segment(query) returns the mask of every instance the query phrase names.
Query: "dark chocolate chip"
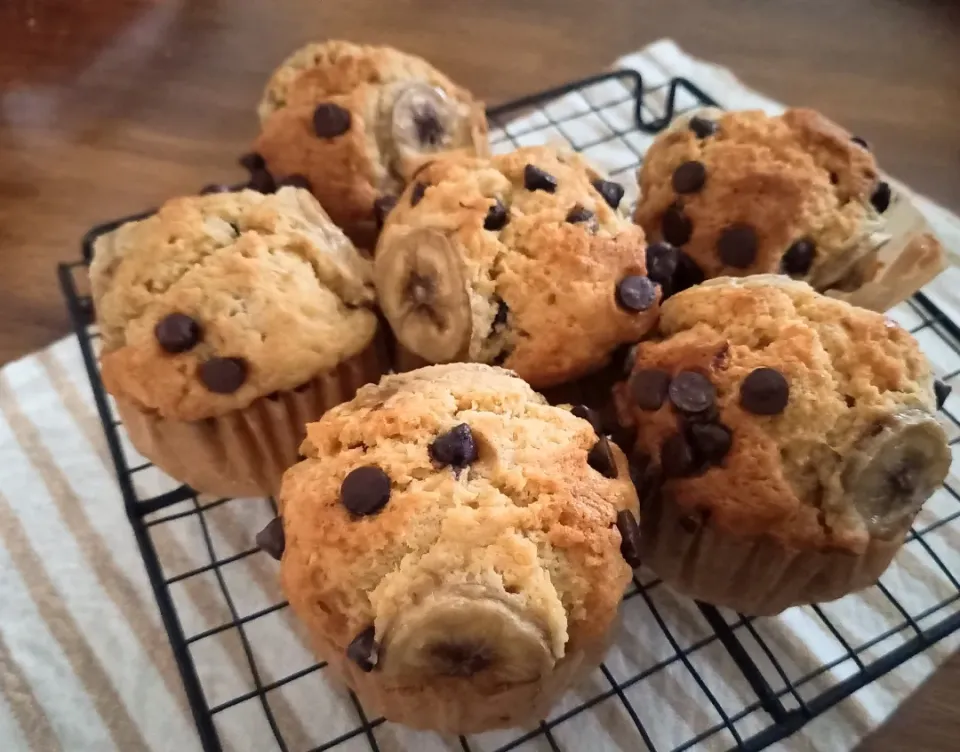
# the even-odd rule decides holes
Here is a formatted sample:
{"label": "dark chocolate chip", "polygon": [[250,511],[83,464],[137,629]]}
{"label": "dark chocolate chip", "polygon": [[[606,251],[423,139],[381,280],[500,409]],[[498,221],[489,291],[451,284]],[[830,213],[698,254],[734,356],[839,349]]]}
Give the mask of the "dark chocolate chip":
{"label": "dark chocolate chip", "polygon": [[255,537],[255,541],[258,548],[268,554],[277,561],[281,560],[285,547],[285,535],[281,517],[275,517],[272,521],[265,526]]}
{"label": "dark chocolate chip", "polygon": [[870,149],[869,143],[861,137],[857,136],[852,136],[851,139],[852,142],[857,144],[863,148],[869,151]]}
{"label": "dark chocolate chip", "polygon": [[493,662],[493,657],[488,646],[448,642],[434,644],[430,648],[430,652],[435,661],[441,674],[445,676],[468,678],[477,674],[489,667]]}
{"label": "dark chocolate chip", "polygon": [[494,327],[503,325],[507,323],[509,312],[509,308],[505,301],[498,298],[498,307],[493,322]]}
{"label": "dark chocolate chip", "polygon": [[934,389],[937,409],[941,410],[945,402],[951,393],[953,387],[939,380],[934,380]]}
{"label": "dark chocolate chip", "polygon": [[589,422],[598,436],[603,434],[602,425],[599,414],[594,410],[584,405],[576,405],[571,408],[571,413],[575,416]]}
{"label": "dark chocolate chip", "polygon": [[693,116],[689,122],[689,126],[698,138],[706,138],[716,133],[718,129],[718,123],[700,116]]}
{"label": "dark chocolate chip", "polygon": [[421,182],[417,182],[413,187],[410,198],[410,202],[411,206],[416,206],[421,201],[425,194],[427,187],[427,185]]}
{"label": "dark chocolate chip", "polygon": [[373,208],[374,218],[378,229],[382,229],[389,214],[396,205],[398,201],[397,197],[390,195],[385,195],[377,198],[373,204]]}
{"label": "dark chocolate chip", "polygon": [[794,277],[805,275],[809,271],[815,256],[816,248],[814,242],[806,237],[794,242],[787,250],[781,259],[781,268],[784,273]]}
{"label": "dark chocolate chip", "polygon": [[637,275],[631,275],[624,278],[618,283],[615,294],[617,304],[622,308],[632,312],[642,312],[648,310],[656,301],[656,286],[648,277]]}
{"label": "dark chocolate chip", "polygon": [[672,178],[672,186],[677,193],[683,194],[696,193],[702,188],[706,180],[707,175],[705,165],[698,161],[687,161],[678,166],[674,172]]}
{"label": "dark chocolate chip", "polygon": [[551,193],[555,192],[557,185],[557,180],[551,175],[532,164],[527,164],[524,169],[524,187],[528,190],[532,191],[541,190]]}
{"label": "dark chocolate chip", "polygon": [[690,441],[698,458],[711,464],[718,464],[729,452],[732,442],[732,433],[726,426],[714,423],[691,423],[688,428]]}
{"label": "dark chocolate chip", "polygon": [[682,433],[677,433],[666,439],[661,448],[661,465],[664,476],[668,478],[673,478],[686,476],[692,473],[695,467],[695,460],[693,450]]}
{"label": "dark chocolate chip", "polygon": [[743,223],[730,226],[723,230],[718,241],[717,247],[720,258],[726,265],[740,269],[744,269],[750,266],[756,258],[758,247],[758,240],[755,230],[750,226]]}
{"label": "dark chocolate chip", "polygon": [[664,239],[673,246],[681,246],[690,240],[692,232],[692,223],[679,204],[673,203],[664,213],[661,222],[661,232]]}
{"label": "dark chocolate chip", "polygon": [[852,408],[856,406],[857,402],[853,396],[849,395],[845,395],[845,403],[847,407]]}
{"label": "dark chocolate chip", "polygon": [[701,413],[712,407],[715,402],[716,392],[712,383],[702,374],[692,371],[682,371],[672,379],[668,389],[668,395],[672,404],[683,413]]}
{"label": "dark chocolate chip", "polygon": [[358,634],[351,642],[347,648],[346,653],[348,658],[358,665],[362,671],[368,673],[374,670],[378,663],[380,646],[375,639],[375,626],[370,626]]}
{"label": "dark chocolate chip", "polygon": [[661,408],[666,399],[671,379],[670,374],[665,371],[657,369],[642,369],[634,372],[629,378],[629,386],[634,399],[639,408],[646,411],[655,411]]}
{"label": "dark chocolate chip", "polygon": [[277,188],[288,186],[312,191],[312,186],[308,178],[301,174],[292,174],[276,181]]}
{"label": "dark chocolate chip", "polygon": [[206,195],[220,193],[231,192],[232,188],[230,186],[223,184],[209,184],[200,189],[199,195]]}
{"label": "dark chocolate chip", "polygon": [[507,209],[498,197],[490,208],[484,220],[484,229],[491,231],[499,231],[507,224],[509,216]]}
{"label": "dark chocolate chip", "polygon": [[580,223],[589,221],[594,217],[594,213],[591,211],[578,204],[570,210],[565,219],[569,223]]}
{"label": "dark chocolate chip", "polygon": [[759,415],[776,415],[783,411],[788,404],[789,396],[789,385],[785,377],[778,371],[772,368],[762,367],[753,370],[742,382],[740,390],[740,404],[746,411]]}
{"label": "dark chocolate chip", "polygon": [[616,516],[616,526],[621,536],[621,542],[620,551],[626,563],[632,568],[640,567],[641,536],[639,526],[633,513],[628,510],[621,510]]}
{"label": "dark chocolate chip", "polygon": [[467,423],[462,423],[437,437],[431,444],[428,451],[432,459],[441,466],[452,466],[456,468],[463,468],[475,461],[478,456],[477,447],[470,427]]}
{"label": "dark chocolate chip", "polygon": [[202,336],[201,326],[191,317],[181,313],[170,313],[156,324],[154,333],[158,343],[164,351],[173,354],[185,352],[195,346]]}
{"label": "dark chocolate chip", "polygon": [[623,186],[613,181],[600,179],[593,181],[592,184],[611,208],[617,209],[624,195],[625,191]]}
{"label": "dark chocolate chip", "polygon": [[598,440],[588,454],[587,460],[589,465],[595,470],[605,477],[612,479],[618,477],[618,470],[614,456],[608,439],[604,436],[600,436]]}
{"label": "dark chocolate chip", "polygon": [[273,193],[276,189],[276,184],[271,174],[265,169],[258,169],[251,172],[250,179],[248,183],[249,188],[258,192],[266,194]]}
{"label": "dark chocolate chip", "polygon": [[353,515],[362,516],[375,514],[383,508],[389,499],[391,491],[390,477],[379,467],[375,465],[369,465],[356,468],[346,475],[340,487],[340,501]]}
{"label": "dark chocolate chip", "polygon": [[238,161],[241,166],[250,172],[252,172],[265,169],[265,162],[262,156],[254,151],[241,156]]}
{"label": "dark chocolate chip", "polygon": [[321,138],[333,138],[341,135],[349,130],[351,125],[351,115],[350,111],[334,103],[326,102],[316,106],[313,116],[313,123],[315,134]]}
{"label": "dark chocolate chip", "polygon": [[444,128],[434,108],[429,106],[425,106],[413,114],[413,123],[417,133],[418,140],[422,145],[437,146],[441,144],[444,133]]}
{"label": "dark chocolate chip", "polygon": [[201,363],[197,370],[199,378],[209,391],[220,394],[229,394],[238,390],[246,380],[247,374],[247,364],[243,359],[235,357],[214,357]]}
{"label": "dark chocolate chip", "polygon": [[677,249],[668,243],[656,242],[648,246],[646,250],[646,260],[647,274],[651,280],[663,286],[671,282],[676,271],[679,258]]}
{"label": "dark chocolate chip", "polygon": [[839,178],[838,174],[834,172],[830,172],[829,177],[830,181],[832,185],[837,185],[839,182]]}
{"label": "dark chocolate chip", "polygon": [[681,292],[704,281],[705,276],[702,270],[690,255],[681,250],[678,253],[678,262],[672,285],[674,293]]}
{"label": "dark chocolate chip", "polygon": [[890,187],[888,183],[881,181],[877,186],[871,197],[871,202],[876,210],[880,213],[884,213],[889,207],[892,195]]}

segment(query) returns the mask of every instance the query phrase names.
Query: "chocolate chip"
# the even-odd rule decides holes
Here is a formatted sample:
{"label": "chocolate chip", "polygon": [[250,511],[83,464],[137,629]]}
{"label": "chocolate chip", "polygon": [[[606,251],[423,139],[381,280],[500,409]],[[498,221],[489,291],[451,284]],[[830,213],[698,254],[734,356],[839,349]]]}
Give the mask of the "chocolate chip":
{"label": "chocolate chip", "polygon": [[599,414],[594,410],[584,405],[576,405],[571,408],[571,413],[575,416],[589,422],[598,436],[603,434],[602,425]]}
{"label": "chocolate chip", "polygon": [[617,304],[622,308],[632,312],[642,312],[648,310],[656,301],[656,286],[648,277],[637,275],[631,275],[622,279],[617,285],[615,294]]}
{"label": "chocolate chip", "polygon": [[463,468],[475,461],[478,456],[477,447],[470,427],[467,423],[462,423],[437,437],[431,444],[428,451],[432,459],[441,466],[452,466],[456,468]]}
{"label": "chocolate chip", "polygon": [[594,217],[594,213],[591,211],[578,204],[576,204],[566,216],[565,221],[569,223],[577,223],[586,222],[590,220]]}
{"label": "chocolate chip", "polygon": [[275,517],[272,521],[265,526],[255,537],[255,541],[258,548],[268,554],[277,561],[281,560],[285,547],[285,535],[281,517]]}
{"label": "chocolate chip", "polygon": [[695,116],[690,119],[688,126],[698,138],[706,138],[716,133],[718,129],[718,123],[700,116]]}
{"label": "chocolate chip", "polygon": [[380,646],[375,639],[375,626],[370,626],[358,634],[351,642],[347,648],[346,655],[351,660],[364,672],[368,673],[374,670],[378,663]]}
{"label": "chocolate chip", "polygon": [[276,184],[271,174],[265,169],[252,170],[248,186],[249,188],[258,192],[265,194],[273,193],[276,189]]}
{"label": "chocolate chip", "polygon": [[719,255],[724,264],[739,269],[744,269],[750,266],[756,258],[758,247],[758,239],[755,231],[751,226],[744,224],[730,225],[721,233],[717,246]]}
{"label": "chocolate chip", "polygon": [[696,193],[702,188],[706,180],[707,175],[705,165],[698,161],[687,161],[678,166],[674,172],[672,178],[672,186],[677,193],[683,194]]}
{"label": "chocolate chip", "polygon": [[953,387],[939,380],[934,380],[934,389],[937,409],[941,410],[945,402],[951,393]]}
{"label": "chocolate chip", "polygon": [[640,567],[641,536],[639,527],[635,516],[628,510],[621,510],[616,516],[616,526],[621,536],[621,542],[620,551],[626,563],[632,568]]}
{"label": "chocolate chip", "polygon": [[349,512],[357,516],[365,516],[375,514],[383,508],[389,499],[391,491],[390,479],[382,469],[374,464],[356,468],[346,475],[340,487],[340,500]]}
{"label": "chocolate chip", "polygon": [[726,426],[714,423],[692,423],[688,428],[690,441],[695,451],[696,456],[703,461],[712,464],[718,464],[729,452],[732,442],[732,433]]}
{"label": "chocolate chip", "polygon": [[376,224],[378,229],[382,229],[389,214],[396,205],[398,201],[397,197],[390,195],[385,195],[377,198],[373,204],[373,211]]}
{"label": "chocolate chip", "polygon": [[677,249],[668,243],[657,242],[649,245],[646,250],[646,260],[647,274],[651,280],[663,286],[671,282],[676,271],[679,258]]}
{"label": "chocolate chip", "polygon": [[668,395],[672,404],[683,413],[701,413],[712,407],[715,402],[716,392],[714,386],[706,377],[699,373],[685,370],[676,375],[669,384]]}
{"label": "chocolate chip", "polygon": [[507,323],[509,312],[509,308],[504,300],[498,298],[498,307],[493,322],[493,326],[501,326]]}
{"label": "chocolate chip", "polygon": [[807,238],[803,238],[794,242],[788,249],[783,256],[781,262],[781,268],[783,272],[791,276],[803,276],[808,272],[814,259],[816,247],[813,241]]}
{"label": "chocolate chip", "polygon": [[410,202],[411,206],[416,206],[421,201],[425,194],[427,187],[427,185],[421,182],[417,182],[413,187],[411,193]]}
{"label": "chocolate chip", "polygon": [[508,223],[508,211],[498,197],[490,208],[484,220],[484,229],[491,231],[499,231]]}
{"label": "chocolate chip", "polygon": [[478,645],[448,642],[444,642],[431,645],[430,652],[437,665],[439,672],[445,676],[468,678],[475,675],[488,668],[493,662],[493,657],[488,646],[482,644]]}
{"label": "chocolate chip", "polygon": [[618,470],[614,456],[608,439],[604,436],[600,436],[596,443],[589,452],[587,457],[588,465],[605,477],[612,479],[617,478],[618,474]]}
{"label": "chocolate chip", "polygon": [[431,107],[425,106],[413,114],[413,123],[417,133],[418,140],[422,145],[437,146],[441,144],[444,133],[444,128],[438,117],[437,112]]}
{"label": "chocolate chip", "polygon": [[839,182],[839,177],[837,173],[835,172],[830,172],[829,177],[830,181],[832,185],[837,185]]}
{"label": "chocolate chip", "polygon": [[740,404],[746,411],[759,415],[776,415],[783,411],[788,404],[789,396],[789,385],[785,377],[778,371],[772,368],[762,367],[753,370],[742,382],[740,390]]}
{"label": "chocolate chip", "polygon": [[308,178],[301,174],[293,174],[276,181],[277,188],[288,186],[310,191],[312,190],[312,186]]}
{"label": "chocolate chip", "polygon": [[315,134],[321,138],[333,138],[341,135],[349,130],[351,125],[351,112],[336,104],[328,102],[317,105],[313,115],[313,123]]}
{"label": "chocolate chip", "polygon": [[634,399],[639,408],[646,411],[655,411],[661,408],[666,399],[671,379],[670,373],[659,369],[642,369],[634,372],[629,379],[629,386]]}
{"label": "chocolate chip", "polygon": [[650,462],[643,471],[639,481],[635,481],[639,499],[643,508],[649,508],[650,504],[655,504],[660,498],[664,478],[662,469],[660,466]]}
{"label": "chocolate chip", "polygon": [[528,190],[532,191],[541,190],[551,193],[555,192],[557,185],[557,180],[551,175],[532,164],[527,164],[524,169],[524,187]]}
{"label": "chocolate chip", "polygon": [[852,142],[857,144],[863,148],[869,151],[870,149],[869,143],[861,137],[857,136],[852,136],[851,139]]}
{"label": "chocolate chip", "polygon": [[199,378],[209,391],[220,394],[228,394],[237,391],[245,382],[247,374],[247,364],[242,358],[232,357],[214,357],[201,363],[197,370]]}
{"label": "chocolate chip", "polygon": [[592,185],[600,194],[611,208],[617,209],[624,195],[625,191],[623,186],[613,181],[599,179],[592,182]]}
{"label": "chocolate chip", "polygon": [[681,246],[690,240],[692,232],[692,224],[679,204],[675,203],[666,209],[661,220],[661,232],[664,239],[673,246]]}
{"label": "chocolate chip", "polygon": [[705,275],[699,266],[690,255],[679,249],[677,270],[674,276],[673,283],[673,292],[680,292],[694,286],[699,284],[704,281]]}
{"label": "chocolate chip", "polygon": [[663,444],[661,448],[661,466],[664,476],[670,478],[683,477],[692,473],[695,466],[695,460],[692,448],[682,434],[678,433],[669,437]]}
{"label": "chocolate chip", "polygon": [[252,172],[265,169],[265,162],[262,156],[254,151],[243,155],[238,160],[240,165],[250,172]]}
{"label": "chocolate chip", "polygon": [[876,210],[880,213],[884,213],[889,207],[891,200],[891,190],[888,183],[881,181],[878,185],[871,197],[871,202]]}
{"label": "chocolate chip", "polygon": [[175,354],[184,352],[192,348],[200,340],[202,333],[200,325],[191,317],[181,313],[170,313],[157,323],[154,330],[155,338],[162,349],[168,353]]}
{"label": "chocolate chip", "polygon": [[231,187],[223,184],[209,184],[200,189],[199,195],[206,195],[220,193],[231,192]]}

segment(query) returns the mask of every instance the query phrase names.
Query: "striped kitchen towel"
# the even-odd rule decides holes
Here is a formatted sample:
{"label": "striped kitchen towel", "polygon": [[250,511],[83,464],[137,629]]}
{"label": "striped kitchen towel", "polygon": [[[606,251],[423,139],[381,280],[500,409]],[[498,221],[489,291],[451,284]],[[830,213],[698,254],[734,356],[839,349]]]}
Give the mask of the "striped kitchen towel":
{"label": "striped kitchen towel", "polygon": [[[253,536],[273,515],[267,500],[220,500],[200,497],[147,515],[147,536],[156,553],[223,749],[243,751],[329,749],[341,751],[427,752],[445,750],[669,750],[686,744],[698,749],[726,749],[771,727],[771,719],[697,607],[660,584],[626,594],[622,631],[603,668],[566,698],[547,720],[549,728],[491,733],[461,741],[413,731],[388,723],[369,724],[350,696],[318,670],[276,586],[276,562],[253,549]],[[0,379],[0,749],[82,752],[200,750],[200,741],[124,508],[76,339],[68,338],[2,369]],[[956,583],[935,563],[938,557],[949,571],[960,572],[960,501],[947,488],[937,493],[917,519],[924,538],[909,541],[879,587],[819,608],[796,608],[779,617],[741,624],[735,614],[723,613],[788,712],[910,639],[913,627],[890,599],[891,595],[921,629],[958,610]],[[564,139],[629,184],[636,160],[650,139],[631,128],[631,94],[616,81],[562,98],[509,123],[493,123],[495,148]],[[790,749],[847,750],[877,725],[960,643],[956,634],[863,689],[807,726],[790,740]],[[678,74],[690,79],[727,108],[779,106],[742,86],[729,72],[687,56],[670,41],[661,41],[617,63],[642,72],[646,86],[654,89]],[[939,375],[951,382],[960,372],[960,357],[948,335],[924,308],[908,302],[890,315],[916,334]],[[146,497],[175,486],[123,441],[121,449],[139,495]],[[920,205],[945,242],[960,252],[960,219],[926,201]],[[952,268],[926,290],[941,308],[960,320]],[[951,397],[943,421],[952,440],[960,439],[960,397]],[[655,92],[647,103],[654,109],[663,102]],[[947,485],[959,488],[955,467]]]}

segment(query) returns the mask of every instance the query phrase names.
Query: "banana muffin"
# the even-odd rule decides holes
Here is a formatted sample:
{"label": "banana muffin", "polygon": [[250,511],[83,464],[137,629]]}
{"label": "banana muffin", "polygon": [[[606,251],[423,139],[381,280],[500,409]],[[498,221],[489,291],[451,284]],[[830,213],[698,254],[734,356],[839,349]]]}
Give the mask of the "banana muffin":
{"label": "banana muffin", "polygon": [[696,598],[750,614],[775,614],[793,605],[834,599],[875,583],[897,552],[919,508],[946,477],[952,456],[935,412],[945,395],[911,335],[881,315],[817,294],[809,285],[771,274],[740,279],[717,278],[673,297],[664,304],[657,337],[638,346],[630,379],[615,388],[620,419],[635,432],[634,467],[641,499],[644,562],[673,587]]}
{"label": "banana muffin", "polygon": [[411,172],[428,156],[451,149],[484,155],[487,151],[487,127],[483,105],[422,59],[387,47],[358,46],[341,40],[310,44],[294,52],[272,75],[258,108],[261,130],[246,165],[268,190],[272,183],[289,183],[310,189],[331,216],[355,241],[372,244],[377,225],[403,187]]}
{"label": "banana muffin", "polygon": [[351,398],[360,385],[377,379],[390,367],[381,345],[370,266],[307,191],[288,187],[271,196],[249,191],[173,199],[145,220],[129,223],[97,240],[91,274],[94,302],[103,342],[101,369],[105,387],[113,395],[134,447],[168,474],[200,491],[221,495],[255,495],[275,493],[284,469],[296,462],[306,423],[318,418],[328,407]]}
{"label": "banana muffin", "polygon": [[639,174],[641,196],[634,217],[675,272],[668,292],[677,292],[708,277],[779,273],[804,281],[821,291],[831,288],[851,291],[877,274],[876,253],[889,238],[884,215],[891,202],[891,187],[879,178],[877,164],[866,143],[811,109],[790,109],[780,116],[769,116],[760,111],[723,112],[709,108],[675,121],[651,145]]}
{"label": "banana muffin", "polygon": [[604,368],[619,345],[637,341],[655,325],[661,293],[647,275],[647,258],[643,232],[618,212],[623,187],[600,176],[577,155],[547,147],[530,147],[490,158],[446,157],[424,165],[391,212],[377,244],[373,270],[380,304],[400,344],[431,363],[464,361],[503,365],[537,388],[553,386]]}
{"label": "banana muffin", "polygon": [[367,711],[415,727],[459,735],[536,722],[575,681],[596,668],[607,648],[621,597],[638,555],[637,500],[623,453],[594,431],[589,414],[550,406],[524,382],[502,369],[479,364],[449,364],[386,377],[308,426],[302,451],[306,458],[285,473],[279,500],[280,514],[258,537],[259,545],[281,561],[281,584],[293,610],[307,627],[320,658],[355,690]]}

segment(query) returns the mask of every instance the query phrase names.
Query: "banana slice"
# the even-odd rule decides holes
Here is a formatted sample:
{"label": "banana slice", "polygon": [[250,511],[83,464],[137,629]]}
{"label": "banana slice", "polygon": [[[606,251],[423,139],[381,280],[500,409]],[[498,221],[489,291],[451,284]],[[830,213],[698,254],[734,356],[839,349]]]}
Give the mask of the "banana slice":
{"label": "banana slice", "polygon": [[484,588],[460,587],[436,591],[401,613],[386,629],[379,669],[399,684],[415,684],[428,677],[476,677],[482,682],[496,685],[534,681],[552,669],[555,661],[542,628]]}
{"label": "banana slice", "polygon": [[455,131],[456,109],[442,90],[423,82],[415,82],[404,87],[395,98],[390,117],[392,138],[400,157],[408,157],[415,154],[428,153],[444,150],[452,140]]}
{"label": "banana slice", "polygon": [[374,279],[382,309],[399,340],[408,349],[433,364],[454,361],[468,348],[472,331],[472,320],[469,296],[466,288],[464,264],[444,234],[434,229],[415,229],[401,235],[393,234],[383,238],[377,248],[374,267]]}
{"label": "banana slice", "polygon": [[951,463],[951,456],[945,433],[934,417],[918,409],[908,409],[875,426],[871,434],[863,439],[847,462],[843,474],[843,485],[872,534],[885,537],[901,530],[946,477]]}

